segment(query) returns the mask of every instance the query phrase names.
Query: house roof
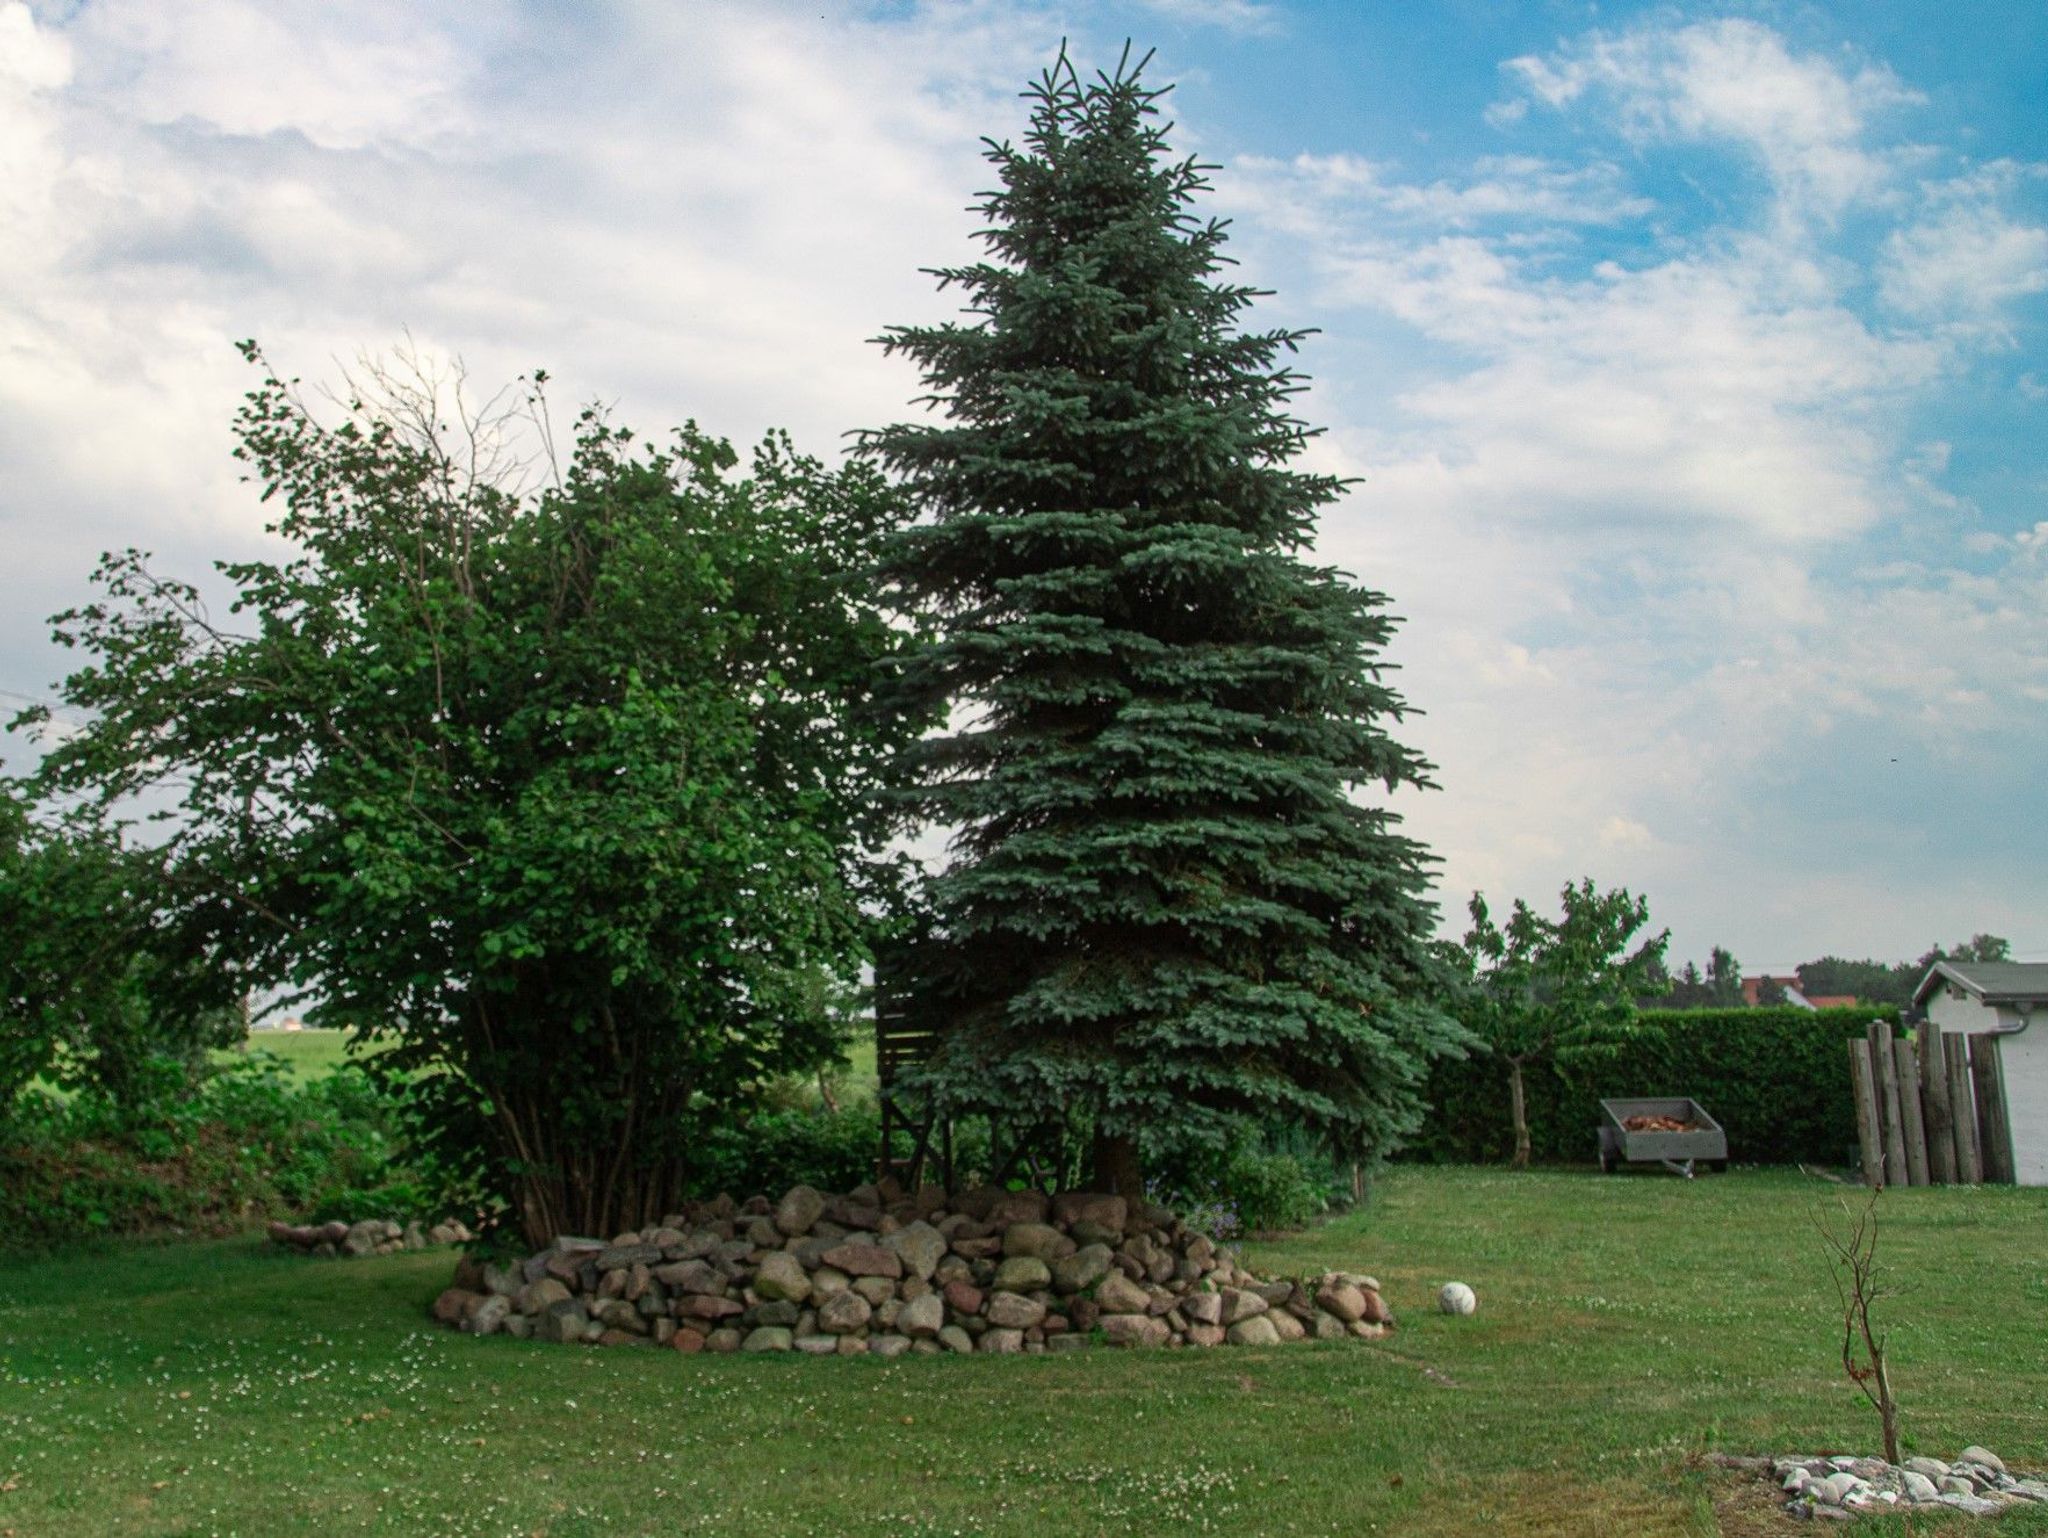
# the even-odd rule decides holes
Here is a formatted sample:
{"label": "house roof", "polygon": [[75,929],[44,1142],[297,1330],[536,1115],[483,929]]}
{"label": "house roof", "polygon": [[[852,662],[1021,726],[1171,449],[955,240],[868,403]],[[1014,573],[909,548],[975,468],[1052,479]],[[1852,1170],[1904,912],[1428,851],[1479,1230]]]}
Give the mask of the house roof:
{"label": "house roof", "polygon": [[1914,1008],[1920,1008],[1941,982],[1953,983],[1985,1004],[2022,1003],[2048,1003],[2048,963],[1989,963],[1940,961],[1934,964],[1916,989],[1913,998]]}

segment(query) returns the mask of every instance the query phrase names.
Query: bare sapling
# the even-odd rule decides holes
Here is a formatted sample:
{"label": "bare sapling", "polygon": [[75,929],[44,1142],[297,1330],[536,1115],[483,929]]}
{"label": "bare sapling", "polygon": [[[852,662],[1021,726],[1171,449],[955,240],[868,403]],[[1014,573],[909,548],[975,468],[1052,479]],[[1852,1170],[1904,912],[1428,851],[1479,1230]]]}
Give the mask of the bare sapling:
{"label": "bare sapling", "polygon": [[1813,1221],[1822,1241],[1831,1277],[1837,1290],[1841,1314],[1841,1361],[1847,1375],[1880,1416],[1885,1461],[1899,1465],[1898,1405],[1890,1380],[1886,1354],[1888,1335],[1873,1324],[1872,1307],[1889,1293],[1880,1284],[1877,1265],[1879,1192],[1873,1191],[1860,1212],[1853,1212],[1845,1199],[1837,1198],[1842,1213],[1839,1225],[1817,1210]]}

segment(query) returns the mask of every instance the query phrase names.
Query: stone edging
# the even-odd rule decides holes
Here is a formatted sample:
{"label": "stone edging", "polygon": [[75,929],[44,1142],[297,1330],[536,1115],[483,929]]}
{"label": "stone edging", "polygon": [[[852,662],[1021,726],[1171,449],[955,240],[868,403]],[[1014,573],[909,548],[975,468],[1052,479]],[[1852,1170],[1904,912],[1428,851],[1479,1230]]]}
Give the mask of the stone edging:
{"label": "stone edging", "polygon": [[336,1220],[314,1225],[289,1225],[275,1220],[267,1225],[268,1237],[281,1248],[320,1258],[356,1258],[471,1242],[474,1235],[459,1220],[449,1220],[426,1229],[417,1221],[402,1225],[390,1219],[370,1219],[351,1224]]}

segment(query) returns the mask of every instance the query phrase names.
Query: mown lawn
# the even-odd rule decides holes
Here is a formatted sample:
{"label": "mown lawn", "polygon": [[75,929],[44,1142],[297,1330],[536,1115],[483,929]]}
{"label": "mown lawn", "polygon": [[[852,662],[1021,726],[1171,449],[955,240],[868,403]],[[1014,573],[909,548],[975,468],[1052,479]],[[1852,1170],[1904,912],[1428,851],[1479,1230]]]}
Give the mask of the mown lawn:
{"label": "mown lawn", "polygon": [[[421,1313],[451,1267],[445,1252],[339,1264],[295,1261],[242,1240],[0,1264],[0,1534],[789,1534],[1413,1534],[1698,1535],[1800,1531],[1701,1458],[1706,1451],[1871,1450],[1876,1430],[1835,1364],[1830,1293],[1808,1214],[1839,1189],[1778,1172],[1701,1179],[1403,1169],[1382,1182],[1369,1211],[1258,1251],[1270,1269],[1364,1268],[1380,1276],[1404,1326],[1387,1345],[1017,1358],[747,1359],[551,1347],[432,1331]],[[1945,1454],[1978,1440],[2019,1466],[2048,1467],[2048,1191],[1895,1191],[1884,1196],[1883,1258],[1901,1293],[1891,1306],[1905,1427],[1917,1448]],[[1916,1522],[1912,1533],[2048,1534],[2048,1512],[2025,1512],[1996,1525]],[[1425,1307],[1436,1284],[1454,1276],[1476,1286],[1480,1314],[1454,1321]],[[1873,1538],[1909,1531],[1891,1518],[1856,1527]]]}

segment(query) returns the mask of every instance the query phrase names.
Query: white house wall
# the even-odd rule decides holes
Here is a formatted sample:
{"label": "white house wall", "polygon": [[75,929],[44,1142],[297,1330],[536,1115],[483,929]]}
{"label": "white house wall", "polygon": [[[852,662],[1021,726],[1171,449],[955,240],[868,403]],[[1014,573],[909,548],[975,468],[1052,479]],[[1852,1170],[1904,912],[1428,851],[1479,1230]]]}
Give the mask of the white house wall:
{"label": "white house wall", "polygon": [[2002,1037],[2000,1046],[2011,1130],[2016,1183],[2023,1186],[2048,1186],[2048,1021],[2037,1021],[2018,1034]]}

